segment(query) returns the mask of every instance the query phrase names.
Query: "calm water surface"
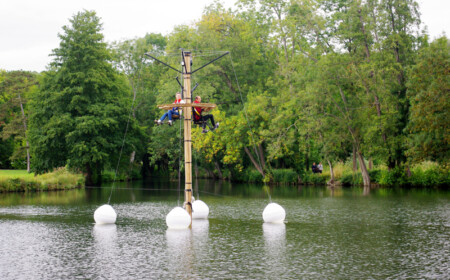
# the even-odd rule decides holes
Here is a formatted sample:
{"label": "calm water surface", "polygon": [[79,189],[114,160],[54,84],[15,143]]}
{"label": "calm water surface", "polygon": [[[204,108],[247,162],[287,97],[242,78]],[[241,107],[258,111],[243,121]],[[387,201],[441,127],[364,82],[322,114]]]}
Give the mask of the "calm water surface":
{"label": "calm water surface", "polygon": [[116,183],[110,201],[118,215],[116,225],[94,225],[93,214],[95,209],[108,201],[111,191],[109,186],[70,191],[20,194],[0,194],[0,279],[450,279],[450,196],[448,191],[420,190],[377,190],[365,191],[361,188],[331,190],[325,187],[280,187],[270,190],[271,199],[284,207],[287,213],[285,225],[263,224],[262,213],[269,201],[267,193],[260,185],[235,185],[203,181],[199,185],[199,192],[193,193],[210,206],[209,220],[194,221],[191,230],[168,230],[164,218],[172,208],[181,204],[176,183]]}

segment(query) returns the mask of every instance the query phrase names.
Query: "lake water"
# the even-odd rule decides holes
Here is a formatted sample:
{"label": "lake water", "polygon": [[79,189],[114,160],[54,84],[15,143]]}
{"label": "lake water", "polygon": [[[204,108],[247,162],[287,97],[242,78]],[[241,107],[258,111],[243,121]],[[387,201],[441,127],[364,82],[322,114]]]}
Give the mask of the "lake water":
{"label": "lake water", "polygon": [[[331,190],[326,187],[276,187],[265,191],[261,185],[233,185],[227,182],[200,181],[195,195],[208,204],[210,211],[209,220],[193,221],[192,230],[168,230],[164,218],[171,209],[182,204],[183,196],[177,190],[178,183],[149,182],[116,183],[111,198],[111,204],[118,215],[116,225],[94,225],[93,214],[98,207],[107,202],[111,192],[110,186],[58,192],[0,194],[0,279],[450,279],[450,196],[448,191],[424,190],[400,190],[349,188]],[[280,204],[286,211],[286,224],[263,224],[262,213],[269,201],[268,190],[271,195],[271,201]]]}

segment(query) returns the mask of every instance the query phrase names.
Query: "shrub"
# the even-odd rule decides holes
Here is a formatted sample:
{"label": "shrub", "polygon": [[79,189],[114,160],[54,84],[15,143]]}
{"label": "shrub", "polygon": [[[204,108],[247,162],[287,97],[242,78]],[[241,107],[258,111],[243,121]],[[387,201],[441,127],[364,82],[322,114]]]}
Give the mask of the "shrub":
{"label": "shrub", "polygon": [[427,187],[434,186],[439,187],[448,186],[450,183],[449,170],[444,168],[440,168],[437,164],[434,164],[430,162],[426,162],[420,164],[413,167],[411,171],[411,176],[412,177],[408,178],[410,184],[415,187]]}
{"label": "shrub", "polygon": [[84,178],[82,174],[77,174],[69,172],[66,168],[59,168],[52,172],[41,175],[34,177],[25,176],[10,178],[2,178],[0,181],[0,192],[11,191],[37,191],[46,190],[69,189],[84,186]]}
{"label": "shrub", "polygon": [[378,179],[378,183],[383,186],[404,186],[408,184],[408,179],[406,175],[406,173],[402,167],[396,167],[396,168],[389,170],[382,170],[379,175]]}
{"label": "shrub", "polygon": [[263,177],[259,171],[252,169],[247,169],[246,173],[247,177],[247,182],[261,182],[263,181]]}
{"label": "shrub", "polygon": [[273,181],[276,183],[293,183],[297,182],[297,178],[298,176],[296,172],[294,170],[290,169],[274,169],[273,172]]}
{"label": "shrub", "polygon": [[362,185],[363,183],[363,181],[362,176],[360,172],[355,173],[351,172],[353,173],[344,173],[340,179],[339,182],[344,186]]}

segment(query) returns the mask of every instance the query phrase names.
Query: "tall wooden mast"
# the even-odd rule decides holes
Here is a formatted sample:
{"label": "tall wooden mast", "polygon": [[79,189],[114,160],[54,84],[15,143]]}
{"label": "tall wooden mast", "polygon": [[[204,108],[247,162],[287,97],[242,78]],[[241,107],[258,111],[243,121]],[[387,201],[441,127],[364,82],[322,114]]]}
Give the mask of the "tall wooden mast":
{"label": "tall wooden mast", "polygon": [[[185,104],[168,104],[158,105],[159,109],[169,110],[175,107],[184,109],[184,142],[185,164],[185,208],[191,217],[192,219],[192,142],[191,133],[192,107],[191,76],[193,73],[203,68],[228,54],[230,52],[226,52],[195,70],[191,70],[191,66],[192,56],[191,52],[182,51],[182,62],[183,70],[180,71],[164,62],[147,53],[145,55],[158,62],[183,75],[184,82],[183,89],[183,95]],[[200,103],[196,103],[194,107],[200,107],[209,110],[215,108],[216,104]]]}
{"label": "tall wooden mast", "polygon": [[191,52],[184,52],[184,68],[183,76],[184,82],[183,95],[187,107],[184,107],[185,110],[184,115],[184,143],[185,165],[185,204],[186,210],[192,218],[192,155],[191,151],[192,147],[191,134],[191,129],[192,107],[189,105],[192,103],[191,90]]}

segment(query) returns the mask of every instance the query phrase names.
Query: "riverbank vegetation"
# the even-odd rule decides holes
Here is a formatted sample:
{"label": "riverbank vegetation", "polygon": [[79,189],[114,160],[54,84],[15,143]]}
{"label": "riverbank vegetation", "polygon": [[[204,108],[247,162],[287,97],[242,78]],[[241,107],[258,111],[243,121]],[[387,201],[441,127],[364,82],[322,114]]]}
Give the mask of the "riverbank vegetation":
{"label": "riverbank vegetation", "polygon": [[27,191],[37,191],[60,190],[72,189],[84,186],[85,183],[83,174],[77,174],[70,172],[65,168],[59,168],[52,172],[36,176],[32,173],[29,173],[25,170],[0,170],[0,192],[10,192],[14,191],[18,192]]}
{"label": "riverbank vegetation", "polygon": [[[62,30],[59,47],[53,51],[54,60],[44,73],[13,71],[0,73],[0,168],[31,168],[37,175],[63,166],[86,173],[86,185],[99,184],[118,167],[120,179],[163,175],[177,178],[179,169],[183,172],[183,155],[180,139],[183,132],[179,125],[155,127],[153,123],[163,112],[157,109],[157,104],[172,103],[179,86],[171,69],[145,58],[146,52],[175,67],[180,63],[180,48],[193,51],[193,64],[199,67],[229,50],[229,55],[195,73],[193,82],[200,84],[193,95],[201,95],[204,102],[217,104],[218,108],[211,112],[221,127],[212,133],[202,134],[200,128],[193,128],[193,154],[196,172],[204,177],[250,182],[316,184],[330,183],[393,186],[442,186],[448,183],[449,137],[450,118],[449,93],[450,45],[446,36],[431,40],[421,22],[417,2],[412,0],[392,1],[325,1],[241,0],[234,9],[225,10],[218,1],[206,7],[201,18],[191,25],[176,26],[168,35],[156,34],[107,44],[103,39],[101,20],[94,11],[83,11],[76,14]],[[323,174],[311,173],[311,165],[315,162],[324,165]]]}

